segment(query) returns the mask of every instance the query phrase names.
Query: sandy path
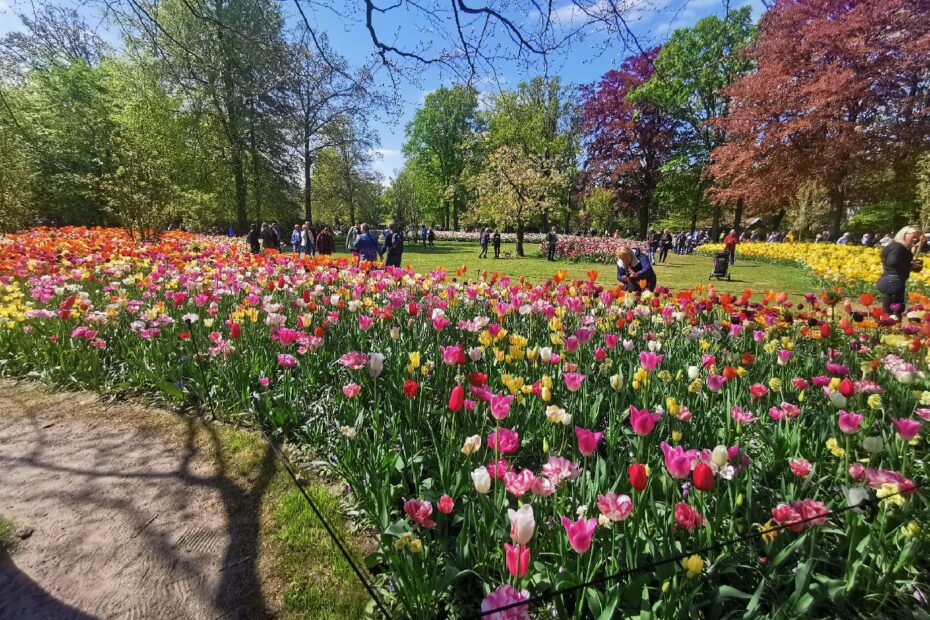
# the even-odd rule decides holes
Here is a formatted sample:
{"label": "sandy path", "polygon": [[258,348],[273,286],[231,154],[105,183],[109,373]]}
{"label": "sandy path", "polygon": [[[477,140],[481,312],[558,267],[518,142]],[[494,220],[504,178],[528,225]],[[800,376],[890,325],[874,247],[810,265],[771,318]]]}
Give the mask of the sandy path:
{"label": "sandy path", "polygon": [[256,618],[272,614],[261,587],[263,562],[259,533],[261,525],[261,499],[273,475],[274,461],[270,452],[262,456],[260,467],[243,475],[228,473],[217,446],[216,428],[195,420],[124,404],[104,407],[89,394],[45,394],[34,386],[0,382],[0,514],[35,532],[17,546],[11,558],[0,560],[0,618]]}

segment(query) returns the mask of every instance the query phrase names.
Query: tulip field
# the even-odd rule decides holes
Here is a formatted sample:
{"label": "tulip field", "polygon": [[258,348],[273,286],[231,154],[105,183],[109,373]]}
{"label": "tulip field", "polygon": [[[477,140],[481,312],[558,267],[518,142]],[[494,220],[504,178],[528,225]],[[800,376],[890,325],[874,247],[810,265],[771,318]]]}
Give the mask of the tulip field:
{"label": "tulip field", "polygon": [[156,244],[137,244],[117,229],[38,229],[0,238],[0,367],[6,375],[36,377],[58,385],[153,397],[173,404],[208,409],[231,421],[258,422],[281,438],[306,449],[346,484],[346,504],[378,542],[365,561],[392,617],[592,618],[926,617],[930,593],[926,431],[930,415],[930,313],[916,304],[903,326],[884,317],[868,295],[854,298],[854,307],[817,291],[795,304],[774,292],[721,293],[711,285],[687,291],[628,294],[596,276],[571,282],[562,275],[536,285],[485,274],[429,273],[272,253],[251,256],[240,241],[170,232]]}

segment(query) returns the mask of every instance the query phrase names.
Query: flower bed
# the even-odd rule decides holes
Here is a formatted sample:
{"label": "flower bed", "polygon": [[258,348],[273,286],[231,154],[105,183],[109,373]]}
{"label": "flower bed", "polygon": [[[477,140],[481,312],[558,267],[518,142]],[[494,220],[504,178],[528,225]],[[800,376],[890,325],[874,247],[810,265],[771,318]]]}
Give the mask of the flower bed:
{"label": "flower bed", "polygon": [[[930,323],[919,307],[906,327],[884,326],[879,311],[832,318],[812,295],[806,307],[792,306],[783,295],[717,294],[712,288],[634,297],[590,281],[519,285],[505,278],[454,283],[443,271],[425,274],[274,254],[251,256],[239,242],[174,233],[155,245],[135,245],[117,230],[33,230],[0,243],[0,354],[5,372],[101,390],[135,391],[206,406],[228,415],[254,415],[292,441],[306,443],[345,480],[361,516],[381,534],[378,550],[368,559],[396,616],[419,618],[473,614],[638,567],[648,567],[625,577],[489,617],[606,617],[647,613],[660,617],[910,616],[925,592],[927,496],[914,485],[927,479],[924,420],[930,419],[930,397],[925,372]],[[651,565],[655,559],[680,555],[681,561]]]}
{"label": "flower bed", "polygon": [[[623,238],[602,237],[560,236],[556,246],[556,258],[576,262],[592,262],[609,264],[617,262],[617,253],[621,247],[646,247],[642,242]],[[548,245],[544,240],[540,245],[540,254],[546,254],[548,250]]]}
{"label": "flower bed", "polygon": [[[737,256],[777,263],[796,265],[806,269],[828,286],[840,286],[854,294],[865,292],[874,292],[876,283],[882,272],[880,249],[851,245],[839,245],[828,243],[756,243],[739,243],[737,251]],[[930,272],[912,273],[909,283],[911,287],[924,293],[930,293]],[[710,244],[699,247],[698,252],[712,254],[723,250],[723,244]]]}
{"label": "flower bed", "polygon": [[[436,231],[436,239],[442,241],[449,241],[475,243],[479,243],[480,235],[480,231],[476,232],[452,231]],[[524,233],[524,243],[531,244],[539,243],[544,240],[545,235],[537,233]],[[501,233],[501,237],[502,243],[515,243],[518,236],[514,233]]]}

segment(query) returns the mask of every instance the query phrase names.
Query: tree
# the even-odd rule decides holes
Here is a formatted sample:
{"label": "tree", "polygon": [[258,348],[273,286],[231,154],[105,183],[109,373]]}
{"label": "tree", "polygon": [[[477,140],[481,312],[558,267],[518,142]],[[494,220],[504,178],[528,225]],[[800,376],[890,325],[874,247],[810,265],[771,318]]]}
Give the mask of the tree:
{"label": "tree", "polygon": [[558,169],[558,161],[553,158],[546,160],[534,155],[527,154],[508,146],[500,146],[487,157],[483,170],[469,182],[478,196],[478,210],[471,216],[478,222],[494,223],[497,227],[514,227],[517,231],[517,255],[524,256],[523,232],[529,219],[541,215],[557,206],[561,198],[561,192],[568,182],[567,175]]}
{"label": "tree", "polygon": [[408,157],[418,157],[422,169],[436,180],[442,188],[442,214],[444,227],[457,229],[459,225],[459,183],[467,162],[467,153],[465,146],[470,135],[476,128],[477,92],[470,87],[455,86],[451,88],[441,87],[427,96],[423,105],[406,128],[406,141],[403,147],[404,154]]}
{"label": "tree", "polygon": [[[570,205],[570,179],[579,151],[579,115],[575,103],[574,88],[563,84],[559,78],[535,77],[527,82],[521,82],[515,90],[502,92],[493,98],[491,108],[485,116],[487,128],[482,137],[483,145],[476,145],[475,150],[490,153],[504,146],[520,153],[526,161],[535,161],[545,164],[546,170],[558,172],[564,182],[558,187],[553,186],[556,199],[548,204],[538,215],[541,229],[548,230],[551,219],[556,221],[566,214]],[[518,247],[522,248],[523,227],[517,229]]]}
{"label": "tree", "polygon": [[927,145],[930,134],[930,23],[926,18],[930,9],[929,0],[890,0],[886,2],[850,2],[843,0],[778,0],[761,21],[759,39],[749,52],[757,70],[734,83],[725,93],[733,99],[729,115],[714,119],[714,128],[731,136],[731,140],[715,149],[710,173],[718,184],[712,191],[715,203],[744,199],[760,210],[789,200],[801,183],[816,182],[826,189],[830,206],[830,229],[838,235],[856,180],[888,170],[912,173],[915,156]]}
{"label": "tree", "polygon": [[710,205],[704,196],[709,184],[708,180],[703,175],[703,170],[685,157],[674,157],[663,165],[660,172],[660,180],[654,192],[654,198],[657,208],[659,220],[656,228],[682,229],[695,230],[699,219],[705,218],[711,215]]}
{"label": "tree", "polygon": [[[635,103],[649,102],[682,123],[676,155],[703,171],[711,162],[714,149],[725,143],[727,136],[726,128],[710,125],[708,121],[728,116],[731,107],[726,87],[752,68],[752,62],[743,52],[753,39],[755,30],[749,5],[734,11],[728,11],[723,19],[713,16],[702,19],[694,27],[675,31],[654,61],[654,72],[649,80],[630,94],[630,100]],[[715,240],[719,234],[723,201],[715,201],[713,209],[713,220],[711,235]],[[737,221],[742,208],[737,205]]]}
{"label": "tree", "polygon": [[582,133],[586,149],[585,181],[588,186],[610,188],[615,198],[613,204],[625,211],[638,213],[640,238],[645,238],[654,209],[654,193],[659,182],[661,169],[673,152],[675,135],[680,123],[662,109],[647,100],[634,103],[628,99],[631,92],[647,83],[654,74],[654,62],[659,53],[657,48],[627,59],[619,70],[608,71],[598,84],[582,88]]}
{"label": "tree", "polygon": [[916,172],[917,184],[916,190],[920,215],[920,221],[922,228],[926,231],[930,230],[930,151],[919,157],[916,164],[917,168]]}
{"label": "tree", "polygon": [[820,231],[827,224],[830,211],[829,193],[819,182],[804,182],[799,186],[793,201],[788,221],[791,228],[798,231],[798,239],[803,240],[812,236],[812,231]]}

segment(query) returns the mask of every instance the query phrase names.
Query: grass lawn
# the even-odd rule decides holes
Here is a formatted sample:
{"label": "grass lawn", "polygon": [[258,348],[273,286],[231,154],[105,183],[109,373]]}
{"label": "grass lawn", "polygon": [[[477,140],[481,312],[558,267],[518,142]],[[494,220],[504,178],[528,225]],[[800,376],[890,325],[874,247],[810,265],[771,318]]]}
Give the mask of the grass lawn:
{"label": "grass lawn", "polygon": [[[577,263],[561,261],[549,262],[537,255],[537,245],[526,244],[527,256],[520,258],[516,256],[515,244],[502,244],[501,259],[478,259],[480,248],[477,243],[473,244],[458,242],[436,242],[434,249],[406,242],[403,263],[421,273],[442,267],[453,273],[464,264],[467,268],[464,278],[476,278],[481,271],[496,272],[514,278],[524,277],[531,282],[543,282],[560,269],[567,270],[570,279],[586,279],[588,271],[597,270],[600,283],[612,283],[616,281],[616,269],[614,265],[581,262]],[[799,268],[741,259],[738,254],[736,263],[731,269],[732,281],[713,281],[716,288],[722,291],[741,292],[747,288],[757,291],[775,290],[787,292],[796,296],[818,289],[807,273]],[[670,254],[666,263],[655,266],[659,285],[675,290],[688,289],[702,283],[708,283],[708,276],[712,270],[712,258],[707,256]],[[346,255],[345,249],[337,249],[337,254]],[[506,252],[510,252],[511,258],[504,258]],[[488,252],[493,257],[493,249]]]}

